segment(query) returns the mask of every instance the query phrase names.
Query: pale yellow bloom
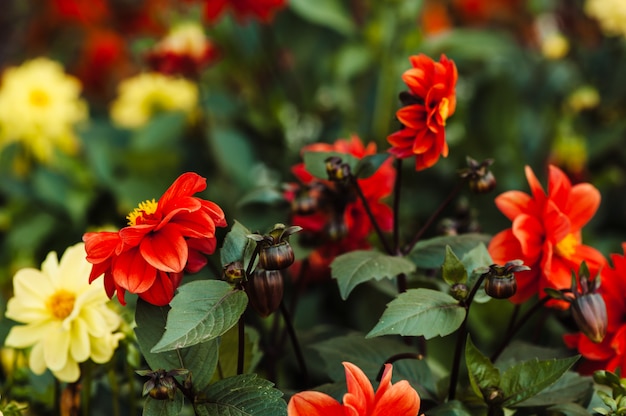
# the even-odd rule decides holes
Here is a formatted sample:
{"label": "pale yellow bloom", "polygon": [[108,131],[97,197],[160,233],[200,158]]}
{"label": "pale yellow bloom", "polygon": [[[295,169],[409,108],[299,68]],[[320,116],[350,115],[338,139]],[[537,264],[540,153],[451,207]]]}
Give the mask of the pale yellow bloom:
{"label": "pale yellow bloom", "polygon": [[626,1],[622,0],[587,0],[584,7],[585,13],[589,16],[597,20],[606,36],[626,36]]}
{"label": "pale yellow bloom", "polygon": [[80,99],[81,85],[77,79],[64,73],[63,67],[56,62],[43,57],[24,62],[20,67],[12,67],[5,70],[0,87],[0,146],[3,147],[13,142],[21,142],[26,152],[30,153],[39,161],[50,162],[56,148],[66,153],[74,154],[78,147],[78,143],[73,126],[87,118],[87,106],[84,100]]}
{"label": "pale yellow bloom", "polygon": [[143,126],[157,113],[163,111],[182,111],[192,117],[197,109],[198,101],[198,89],[196,84],[185,79],[168,76],[158,73],[144,73],[125,80],[118,86],[118,96],[111,106],[111,117],[118,126],[129,128],[137,128]]}
{"label": "pale yellow bloom", "polygon": [[569,51],[569,42],[566,37],[559,33],[553,33],[542,40],[541,47],[542,53],[545,57],[549,59],[556,60],[560,59],[566,56]]}
{"label": "pale yellow bloom", "polygon": [[201,25],[195,22],[186,22],[177,25],[172,28],[166,37],[163,38],[155,47],[155,51],[162,51],[180,55],[187,55],[196,58],[201,58],[205,55],[207,48],[211,45],[207,38]]}
{"label": "pale yellow bloom", "polygon": [[39,270],[31,268],[20,269],[13,278],[14,296],[8,301],[6,316],[11,319],[23,324],[12,327],[5,341],[6,346],[16,348],[32,348],[29,357],[29,365],[33,372],[40,374],[49,368],[56,378],[65,382],[75,382],[80,376],[79,364],[90,359],[97,363],[104,363],[110,360],[122,335],[114,332],[120,326],[121,320],[118,314],[107,306],[108,300],[100,278],[89,285],[89,276],[92,265],[86,261],[84,243],[79,243],[68,248],[59,261],[55,252],[50,252]]}

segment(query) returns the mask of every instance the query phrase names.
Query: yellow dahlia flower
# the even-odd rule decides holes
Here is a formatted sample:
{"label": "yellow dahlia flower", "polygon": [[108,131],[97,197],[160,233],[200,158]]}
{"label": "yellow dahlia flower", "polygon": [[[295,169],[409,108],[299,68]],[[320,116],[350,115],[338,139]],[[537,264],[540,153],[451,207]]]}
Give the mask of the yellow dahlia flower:
{"label": "yellow dahlia flower", "polygon": [[186,22],[174,26],[166,36],[156,46],[157,51],[167,52],[180,55],[188,55],[200,59],[206,54],[207,48],[211,47],[211,44],[208,40],[201,25],[194,22]]}
{"label": "yellow dahlia flower", "polygon": [[56,147],[67,154],[74,154],[79,146],[73,128],[79,122],[87,118],[87,104],[80,99],[81,85],[77,79],[64,73],[63,67],[56,62],[43,57],[24,62],[21,66],[6,69],[2,77],[0,88],[0,146],[3,147],[13,142],[21,142],[25,150],[41,162],[50,162]]}
{"label": "yellow dahlia flower", "polygon": [[587,0],[584,7],[585,13],[598,21],[603,32],[608,36],[618,36],[616,35],[626,36],[626,2],[623,0]]}
{"label": "yellow dahlia flower", "polygon": [[41,375],[48,367],[57,379],[66,382],[75,382],[80,376],[79,363],[90,359],[97,363],[104,363],[110,360],[123,334],[113,332],[120,326],[121,318],[107,306],[108,299],[102,284],[97,281],[90,285],[88,280],[92,265],[87,262],[84,243],[79,243],[68,248],[59,261],[55,252],[50,252],[39,270],[31,268],[20,269],[13,278],[14,296],[8,301],[6,316],[11,319],[23,324],[12,327],[5,341],[6,346],[16,348],[25,348],[32,347],[29,357],[29,365],[33,372]]}
{"label": "yellow dahlia flower", "polygon": [[198,101],[198,89],[196,84],[185,79],[168,76],[158,73],[151,72],[141,74],[123,81],[118,88],[118,97],[112,104],[110,110],[113,121],[119,126],[129,128],[137,128],[143,126],[157,113],[163,111],[183,111],[192,117],[197,109]]}

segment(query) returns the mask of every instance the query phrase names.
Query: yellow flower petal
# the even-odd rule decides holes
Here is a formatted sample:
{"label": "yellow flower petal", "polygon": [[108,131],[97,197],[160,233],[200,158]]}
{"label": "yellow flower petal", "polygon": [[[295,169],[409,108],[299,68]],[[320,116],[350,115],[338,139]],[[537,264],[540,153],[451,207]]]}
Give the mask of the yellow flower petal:
{"label": "yellow flower petal", "polygon": [[87,326],[82,319],[77,319],[72,322],[70,333],[70,354],[73,359],[78,362],[84,362],[90,357],[90,339]]}
{"label": "yellow flower petal", "polygon": [[75,382],[79,379],[80,375],[80,369],[78,363],[69,356],[66,364],[62,369],[53,371],[54,376],[61,381],[70,383]]}
{"label": "yellow flower petal", "polygon": [[46,322],[41,322],[25,325],[21,325],[12,327],[5,341],[5,346],[16,348],[28,348],[45,339],[48,329],[49,324]]}
{"label": "yellow flower petal", "polygon": [[47,368],[51,369],[53,371],[61,370],[66,365],[68,358],[68,354],[70,346],[70,332],[63,329],[60,324],[57,329],[49,332],[48,337],[44,342],[44,357]]}
{"label": "yellow flower petal", "polygon": [[33,347],[30,352],[29,359],[29,366],[32,371],[36,374],[43,374],[47,368],[44,355],[44,345],[42,341]]}

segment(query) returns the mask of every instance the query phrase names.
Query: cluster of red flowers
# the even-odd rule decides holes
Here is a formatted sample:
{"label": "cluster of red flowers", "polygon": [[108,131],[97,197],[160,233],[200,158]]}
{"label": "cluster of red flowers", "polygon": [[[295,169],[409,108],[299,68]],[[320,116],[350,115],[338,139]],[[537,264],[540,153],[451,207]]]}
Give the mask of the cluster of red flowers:
{"label": "cluster of red flowers", "polygon": [[215,22],[224,12],[227,8],[231,9],[237,19],[242,20],[249,18],[255,18],[264,22],[269,22],[273,17],[276,11],[284,7],[288,1],[285,0],[205,0],[204,16],[206,20],[210,22]]}
{"label": "cluster of red flowers", "polygon": [[[320,280],[329,277],[329,265],[336,256],[353,250],[370,248],[367,238],[374,229],[361,202],[356,196],[353,189],[338,189],[338,184],[316,178],[306,170],[304,162],[293,167],[292,171],[299,181],[298,189],[286,196],[294,205],[294,214],[290,222],[304,228],[300,233],[301,242],[307,241],[316,248],[308,257],[308,266],[304,271],[306,280]],[[390,231],[393,226],[393,214],[391,208],[381,200],[390,195],[392,191],[396,173],[390,158],[369,178],[358,179],[358,183],[379,226],[384,231]],[[304,147],[302,152],[337,152],[351,155],[359,159],[376,153],[376,143],[369,143],[366,147],[357,136],[352,136],[350,140],[339,139],[333,144],[317,143]],[[303,198],[311,203],[307,213],[296,207]]]}
{"label": "cluster of red flowers", "polygon": [[[626,291],[626,259],[625,255],[611,254],[612,267],[604,267],[600,273],[601,284],[599,290],[607,309],[608,326],[606,334],[601,342],[596,343],[581,333],[569,334],[564,337],[565,343],[571,348],[576,348],[587,361],[583,364],[579,370],[586,373],[601,369],[614,371],[618,368],[626,369],[626,299],[624,295]],[[626,243],[622,243],[622,249],[626,254]]]}
{"label": "cluster of red flowers", "polygon": [[431,167],[439,160],[440,156],[447,157],[448,151],[448,145],[445,139],[445,127],[447,118],[455,112],[456,106],[456,98],[455,87],[458,75],[455,63],[442,54],[439,63],[426,56],[421,54],[409,58],[412,68],[404,72],[402,78],[409,88],[408,92],[401,94],[401,98],[404,106],[397,111],[396,116],[403,125],[402,129],[388,136],[387,140],[391,145],[389,152],[399,158],[407,158],[415,156],[415,162],[416,170],[421,170]]}
{"label": "cluster of red flowers", "polygon": [[[494,202],[504,215],[512,221],[512,227],[501,232],[494,236],[489,245],[489,251],[495,264],[503,264],[512,259],[520,259],[532,270],[516,273],[518,288],[517,293],[510,299],[516,303],[522,303],[535,294],[545,298],[544,288],[569,289],[571,282],[571,273],[579,268],[582,261],[586,262],[592,275],[596,274],[606,261],[600,252],[593,248],[582,244],[581,229],[594,215],[600,204],[600,192],[590,183],[583,183],[572,186],[571,182],[561,170],[554,166],[550,166],[547,195],[529,166],[525,171],[532,195],[519,191],[508,191],[498,196]],[[567,308],[568,302],[554,301],[552,306]]]}
{"label": "cluster of red flowers", "polygon": [[214,253],[216,246],[215,228],[227,226],[222,208],[212,202],[192,196],[206,188],[206,180],[195,173],[188,172],[182,175],[173,183],[157,202],[153,200],[144,202],[128,216],[130,225],[116,232],[95,232],[87,233],[83,236],[88,261],[93,264],[90,276],[90,282],[104,274],[104,283],[107,295],[111,298],[116,291],[121,304],[125,304],[124,295],[126,291],[137,294],[149,303],[160,306],[168,304],[174,296],[174,291],[180,284],[184,271],[196,273],[208,263],[205,255]]}
{"label": "cluster of red flowers", "polygon": [[[169,28],[169,11],[181,8],[175,0],[145,0],[138,2],[122,2],[110,0],[48,0],[42,6],[39,15],[34,18],[29,29],[29,43],[33,54],[38,53],[42,47],[49,48],[49,40],[52,35],[76,45],[76,60],[68,63],[68,69],[81,80],[84,90],[95,99],[107,101],[114,95],[116,87],[121,80],[141,70],[129,47],[129,39],[140,36],[159,39],[164,36]],[[197,74],[199,70],[216,60],[216,48],[208,42],[201,54],[192,54],[171,48],[157,48],[148,52],[145,57],[147,66],[164,73],[188,76]],[[204,2],[204,15],[206,22],[214,25],[229,8],[238,20],[256,19],[269,24],[277,11],[286,5],[287,0],[187,0]]]}

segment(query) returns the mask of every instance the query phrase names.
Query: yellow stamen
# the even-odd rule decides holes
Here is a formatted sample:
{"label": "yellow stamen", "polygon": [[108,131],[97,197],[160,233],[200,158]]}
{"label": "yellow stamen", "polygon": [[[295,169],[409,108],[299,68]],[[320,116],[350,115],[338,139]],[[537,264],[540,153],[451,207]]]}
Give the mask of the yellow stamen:
{"label": "yellow stamen", "polygon": [[73,310],[75,301],[75,294],[64,289],[60,289],[53,294],[48,300],[46,304],[47,307],[55,318],[62,320],[66,318],[70,315]]}
{"label": "yellow stamen", "polygon": [[48,105],[50,101],[50,99],[49,95],[45,92],[39,89],[35,89],[31,91],[30,90],[29,99],[31,104],[36,107],[44,107]]}
{"label": "yellow stamen", "polygon": [[556,245],[556,253],[560,256],[569,259],[574,255],[577,247],[580,244],[574,234],[570,233],[559,242]]}
{"label": "yellow stamen", "polygon": [[127,215],[128,225],[133,226],[141,223],[145,216],[153,214],[156,212],[158,204],[154,199],[141,202],[133,211]]}

